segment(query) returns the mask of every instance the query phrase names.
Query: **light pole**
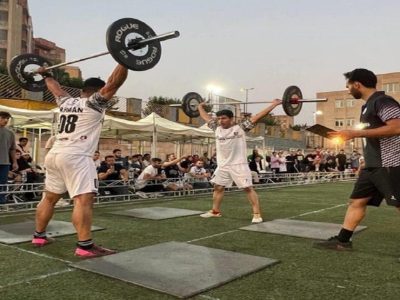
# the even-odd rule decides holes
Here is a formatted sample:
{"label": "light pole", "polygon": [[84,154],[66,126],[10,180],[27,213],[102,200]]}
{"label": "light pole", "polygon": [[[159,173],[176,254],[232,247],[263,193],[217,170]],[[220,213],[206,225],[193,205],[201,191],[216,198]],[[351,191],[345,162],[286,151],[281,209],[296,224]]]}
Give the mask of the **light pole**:
{"label": "light pole", "polygon": [[[314,125],[317,124],[317,117],[318,115],[322,115],[323,113],[322,111],[318,110],[314,112],[313,113],[313,119]],[[315,134],[313,134],[313,138],[314,148],[316,144],[317,135]],[[323,146],[324,138],[322,138],[318,137],[319,142],[321,142],[320,144],[321,148]]]}
{"label": "light pole", "polygon": [[[208,99],[211,103],[212,104],[216,104],[216,100],[218,99],[214,99],[214,96],[218,96],[222,90],[223,89],[219,86],[212,84],[208,84],[206,88],[209,93],[208,97],[210,98]],[[219,109],[219,106],[218,107]]]}
{"label": "light pole", "polygon": [[247,109],[248,95],[250,90],[254,90],[254,88],[241,88],[240,90],[241,92],[245,92],[245,98],[244,113],[247,113]]}
{"label": "light pole", "polygon": [[322,111],[318,110],[314,112],[313,111],[314,120],[314,124],[317,124],[317,117],[318,115],[322,115],[324,113]]}

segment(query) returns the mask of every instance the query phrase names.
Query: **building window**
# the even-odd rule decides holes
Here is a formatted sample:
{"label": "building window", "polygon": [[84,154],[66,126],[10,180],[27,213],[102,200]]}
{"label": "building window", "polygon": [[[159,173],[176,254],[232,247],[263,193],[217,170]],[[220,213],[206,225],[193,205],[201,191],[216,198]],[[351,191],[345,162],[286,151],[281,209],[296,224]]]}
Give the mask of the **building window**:
{"label": "building window", "polygon": [[0,40],[3,41],[7,41],[7,30],[0,30]]}
{"label": "building window", "polygon": [[353,99],[346,99],[346,106],[349,107],[354,107],[355,105],[355,100]]}
{"label": "building window", "polygon": [[383,84],[382,88],[383,90],[384,91],[388,93],[391,92],[400,92],[400,83],[396,82],[395,83],[391,83]]}
{"label": "building window", "polygon": [[[6,11],[0,11],[0,24],[4,26],[6,26],[8,21],[8,12]],[[0,2],[1,4],[1,0]]]}
{"label": "building window", "polygon": [[335,100],[335,108],[343,108],[344,106],[344,101],[342,100]]}
{"label": "building window", "polygon": [[335,122],[335,127],[343,127],[344,125],[344,119],[336,119]]}
{"label": "building window", "polygon": [[355,119],[347,119],[346,122],[346,126],[349,127],[353,127],[355,123]]}
{"label": "building window", "polygon": [[[5,61],[7,57],[7,50],[3,48],[0,48],[0,60],[4,60]],[[1,62],[0,64],[1,66]]]}

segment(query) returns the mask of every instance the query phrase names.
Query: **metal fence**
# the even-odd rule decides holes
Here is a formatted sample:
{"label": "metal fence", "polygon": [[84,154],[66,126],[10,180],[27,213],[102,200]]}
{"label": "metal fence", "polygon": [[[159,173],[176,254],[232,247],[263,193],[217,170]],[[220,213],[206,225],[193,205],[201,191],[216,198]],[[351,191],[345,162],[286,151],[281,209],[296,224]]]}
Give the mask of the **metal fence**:
{"label": "metal fence", "polygon": [[[212,193],[212,187],[208,188],[194,189],[183,189],[175,191],[170,191],[147,193],[145,198],[141,197],[135,187],[135,181],[131,180],[127,182],[119,181],[103,181],[99,188],[99,194],[95,199],[95,205],[110,204],[116,204],[126,202],[134,202],[158,200],[171,200],[187,196],[194,197],[202,197],[204,196],[211,197]],[[355,173],[333,172],[309,172],[307,173],[291,173],[281,174],[267,173],[260,177],[262,183],[254,185],[255,189],[264,190],[262,189],[280,188],[313,184],[319,184],[333,182],[355,181]],[[0,205],[0,214],[31,210],[35,209],[42,197],[44,190],[44,183],[21,183],[19,184],[10,184],[6,185],[6,189],[1,194],[7,194],[8,203]],[[66,194],[58,206],[58,208],[69,207],[73,206],[73,202]],[[124,193],[117,195],[108,194],[103,191],[112,188],[117,188],[125,191]],[[226,189],[226,192],[236,192],[240,191],[236,186]],[[34,197],[34,201],[26,201],[26,194],[30,193],[29,197]],[[155,182],[151,184],[159,184],[163,182]]]}

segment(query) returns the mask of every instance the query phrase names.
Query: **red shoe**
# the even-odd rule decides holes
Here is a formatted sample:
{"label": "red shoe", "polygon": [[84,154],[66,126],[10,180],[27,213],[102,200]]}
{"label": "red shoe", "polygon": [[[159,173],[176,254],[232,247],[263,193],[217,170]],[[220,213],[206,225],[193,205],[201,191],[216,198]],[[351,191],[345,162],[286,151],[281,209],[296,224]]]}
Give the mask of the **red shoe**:
{"label": "red shoe", "polygon": [[75,252],[75,256],[77,256],[81,258],[91,258],[109,255],[117,253],[117,251],[105,248],[95,245],[93,245],[93,247],[89,249],[76,248]]}
{"label": "red shoe", "polygon": [[53,243],[55,240],[55,239],[47,237],[44,238],[40,237],[33,237],[32,241],[32,245],[36,247],[42,247],[49,244]]}

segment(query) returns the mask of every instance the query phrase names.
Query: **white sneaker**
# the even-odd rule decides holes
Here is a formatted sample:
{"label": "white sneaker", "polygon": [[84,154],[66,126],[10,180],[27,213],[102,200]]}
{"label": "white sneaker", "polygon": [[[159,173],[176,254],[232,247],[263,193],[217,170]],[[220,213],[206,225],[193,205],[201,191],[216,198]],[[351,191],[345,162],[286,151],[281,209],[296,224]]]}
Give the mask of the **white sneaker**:
{"label": "white sneaker", "polygon": [[146,193],[139,191],[138,190],[135,194],[140,197],[143,198],[148,198],[148,195]]}
{"label": "white sneaker", "polygon": [[264,222],[263,221],[263,220],[259,214],[255,214],[254,216],[253,214],[252,223],[252,224],[256,224]]}
{"label": "white sneaker", "polygon": [[66,200],[62,198],[56,203],[55,207],[63,207],[68,206],[70,205],[70,201],[68,200]]}
{"label": "white sneaker", "polygon": [[206,218],[215,217],[220,217],[223,215],[219,212],[216,213],[212,210],[209,211],[200,215],[200,217]]}

